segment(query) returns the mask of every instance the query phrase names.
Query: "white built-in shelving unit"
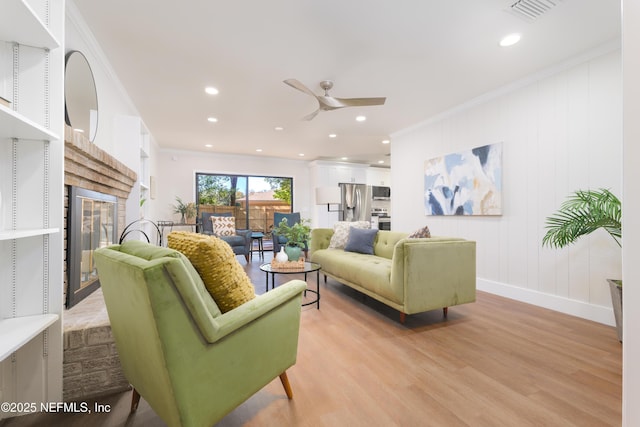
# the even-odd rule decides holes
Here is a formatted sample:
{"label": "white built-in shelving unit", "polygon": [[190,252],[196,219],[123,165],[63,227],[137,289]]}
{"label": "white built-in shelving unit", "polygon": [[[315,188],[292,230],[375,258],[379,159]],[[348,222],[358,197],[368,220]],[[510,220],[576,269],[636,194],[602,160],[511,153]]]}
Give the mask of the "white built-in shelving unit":
{"label": "white built-in shelving unit", "polygon": [[150,136],[149,132],[142,121],[140,121],[140,165],[138,178],[140,189],[140,200],[144,199],[146,201],[141,208],[141,215],[146,218],[148,218],[149,208],[149,201],[151,197],[150,186],[151,186],[150,179],[150,156],[149,152],[150,148]]}
{"label": "white built-in shelving unit", "polygon": [[[131,190],[126,205],[126,224],[144,218],[149,219],[149,208],[151,196],[151,179],[150,175],[151,147],[151,136],[146,126],[140,117],[129,115],[116,115],[114,123],[115,137],[126,150],[115,153],[116,157],[137,173],[137,181]],[[150,222],[141,221],[139,228],[149,235],[152,231]],[[144,204],[140,207],[140,200],[146,199]],[[130,150],[129,147],[138,147],[138,150]]]}
{"label": "white built-in shelving unit", "polygon": [[[0,12],[0,96],[10,101],[9,106],[0,106],[0,402],[48,402],[62,400],[62,336],[63,254],[63,143],[62,139],[64,118],[63,102],[64,84],[64,0],[3,0]],[[0,412],[0,419],[19,414]]]}

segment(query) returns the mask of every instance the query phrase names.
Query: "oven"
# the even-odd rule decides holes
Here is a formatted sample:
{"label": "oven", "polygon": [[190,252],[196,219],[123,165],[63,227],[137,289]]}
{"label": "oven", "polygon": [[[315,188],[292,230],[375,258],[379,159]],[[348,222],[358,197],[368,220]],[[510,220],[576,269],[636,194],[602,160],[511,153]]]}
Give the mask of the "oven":
{"label": "oven", "polygon": [[390,231],[391,227],[391,221],[389,216],[385,216],[387,217],[379,217],[378,220],[378,228],[379,230],[383,230]]}

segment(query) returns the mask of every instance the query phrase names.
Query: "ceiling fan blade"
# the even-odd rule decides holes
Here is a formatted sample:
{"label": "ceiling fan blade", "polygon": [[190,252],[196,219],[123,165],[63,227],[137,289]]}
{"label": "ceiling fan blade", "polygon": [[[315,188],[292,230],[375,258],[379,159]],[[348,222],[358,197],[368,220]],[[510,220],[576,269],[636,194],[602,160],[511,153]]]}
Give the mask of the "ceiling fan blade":
{"label": "ceiling fan blade", "polygon": [[387,99],[384,97],[378,97],[376,98],[333,98],[337,101],[344,107],[363,106],[370,106],[383,105]]}
{"label": "ceiling fan blade", "polygon": [[309,121],[313,119],[313,118],[322,110],[318,109],[311,113],[301,119],[304,120]]}
{"label": "ceiling fan blade", "polygon": [[316,98],[316,94],[299,81],[295,79],[287,79],[282,82],[294,88],[310,95]]}

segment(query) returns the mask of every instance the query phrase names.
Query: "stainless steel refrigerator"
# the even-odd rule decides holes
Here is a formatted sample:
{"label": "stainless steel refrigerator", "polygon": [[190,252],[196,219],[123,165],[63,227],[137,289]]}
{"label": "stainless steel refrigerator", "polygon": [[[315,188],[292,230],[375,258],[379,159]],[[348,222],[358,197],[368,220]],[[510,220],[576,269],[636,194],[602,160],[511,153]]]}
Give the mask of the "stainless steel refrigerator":
{"label": "stainless steel refrigerator", "polygon": [[371,186],[363,184],[340,183],[339,185],[341,189],[341,220],[346,221],[371,221],[371,201],[372,199]]}

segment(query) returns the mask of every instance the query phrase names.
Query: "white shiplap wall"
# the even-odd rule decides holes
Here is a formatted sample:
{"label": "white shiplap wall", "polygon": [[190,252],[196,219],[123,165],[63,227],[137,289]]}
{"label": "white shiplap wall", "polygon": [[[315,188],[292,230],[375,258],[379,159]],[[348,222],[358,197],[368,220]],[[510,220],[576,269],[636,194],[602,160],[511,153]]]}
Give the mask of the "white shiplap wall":
{"label": "white shiplap wall", "polygon": [[[621,278],[621,250],[606,233],[597,232],[567,249],[560,250],[541,247],[545,218],[556,210],[569,193],[578,189],[606,187],[621,197],[622,175],[621,53],[617,48],[595,54],[579,63],[557,67],[551,75],[548,71],[483,97],[393,136],[392,145],[392,178],[394,185],[392,229],[399,231],[411,231],[427,224],[434,235],[460,236],[477,241],[477,261],[478,289],[484,290],[609,324],[614,323],[606,278]],[[497,142],[503,142],[503,215],[494,217],[437,217],[424,215],[424,160],[446,154]]]}

